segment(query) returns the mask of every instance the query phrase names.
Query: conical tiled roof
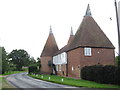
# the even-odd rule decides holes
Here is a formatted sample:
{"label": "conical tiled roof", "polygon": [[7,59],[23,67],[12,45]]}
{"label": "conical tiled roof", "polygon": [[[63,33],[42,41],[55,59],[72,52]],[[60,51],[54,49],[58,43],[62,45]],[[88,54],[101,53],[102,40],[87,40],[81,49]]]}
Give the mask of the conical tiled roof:
{"label": "conical tiled roof", "polygon": [[41,57],[48,56],[52,56],[58,51],[58,47],[53,34],[52,31],[51,26],[50,29],[49,35],[43,50],[41,56]]}
{"label": "conical tiled roof", "polygon": [[57,55],[61,53],[66,52],[68,50],[69,46],[72,41],[74,37],[72,27],[71,28],[71,32],[67,45],[66,45],[62,48],[56,53],[54,54]]}
{"label": "conical tiled roof", "polygon": [[101,29],[92,17],[91,15],[85,15],[80,26],[79,27],[74,37],[74,38],[69,47],[69,50],[74,49],[80,47],[92,47],[107,48],[113,48],[114,50],[114,46],[113,45]]}

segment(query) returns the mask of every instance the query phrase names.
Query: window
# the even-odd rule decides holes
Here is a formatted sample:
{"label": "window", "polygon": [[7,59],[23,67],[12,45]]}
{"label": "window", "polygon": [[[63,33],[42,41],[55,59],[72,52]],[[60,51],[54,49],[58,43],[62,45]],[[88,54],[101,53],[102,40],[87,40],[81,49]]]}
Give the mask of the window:
{"label": "window", "polygon": [[87,56],[91,56],[92,55],[91,52],[91,48],[84,48],[84,55]]}

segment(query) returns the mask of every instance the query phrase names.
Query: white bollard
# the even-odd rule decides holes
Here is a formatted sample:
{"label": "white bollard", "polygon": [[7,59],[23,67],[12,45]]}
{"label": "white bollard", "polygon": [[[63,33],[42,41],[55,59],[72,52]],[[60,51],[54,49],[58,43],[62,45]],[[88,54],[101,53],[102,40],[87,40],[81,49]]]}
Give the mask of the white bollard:
{"label": "white bollard", "polygon": [[64,80],[62,77],[61,81],[63,82]]}
{"label": "white bollard", "polygon": [[49,76],[49,81],[51,79]]}
{"label": "white bollard", "polygon": [[40,77],[43,78],[43,76]]}

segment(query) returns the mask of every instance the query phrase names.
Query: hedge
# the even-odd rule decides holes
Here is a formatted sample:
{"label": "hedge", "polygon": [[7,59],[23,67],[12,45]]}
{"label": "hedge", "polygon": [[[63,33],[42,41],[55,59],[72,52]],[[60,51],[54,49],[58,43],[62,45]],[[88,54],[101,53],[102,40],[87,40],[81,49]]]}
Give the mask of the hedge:
{"label": "hedge", "polygon": [[96,65],[92,66],[86,66],[81,69],[81,78],[87,80],[94,81],[99,83],[114,84],[120,85],[120,67],[118,67],[110,65],[105,66],[99,65]]}
{"label": "hedge", "polygon": [[38,69],[37,66],[29,66],[29,70],[28,68],[29,74],[34,73],[34,74],[38,73]]}

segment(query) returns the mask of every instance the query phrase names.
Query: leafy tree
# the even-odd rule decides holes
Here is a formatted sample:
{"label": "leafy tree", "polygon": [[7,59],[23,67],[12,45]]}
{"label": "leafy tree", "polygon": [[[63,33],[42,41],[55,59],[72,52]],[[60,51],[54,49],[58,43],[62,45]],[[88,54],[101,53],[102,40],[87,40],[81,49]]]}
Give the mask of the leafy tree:
{"label": "leafy tree", "polygon": [[4,73],[9,71],[10,67],[9,66],[9,62],[7,56],[7,54],[4,47],[0,47],[2,52],[1,51],[0,53],[3,53],[1,54],[2,56],[2,74],[4,74]]}
{"label": "leafy tree", "polygon": [[17,49],[13,50],[9,55],[9,58],[13,58],[12,59],[11,61],[15,64],[16,64],[17,71],[18,70],[22,70],[23,65],[24,66],[27,66],[29,63],[29,59],[30,57],[28,53],[27,52],[27,51],[20,49],[18,50]]}
{"label": "leafy tree", "polygon": [[27,66],[37,66],[36,59],[35,61],[34,57],[30,57],[29,60],[29,65]]}

